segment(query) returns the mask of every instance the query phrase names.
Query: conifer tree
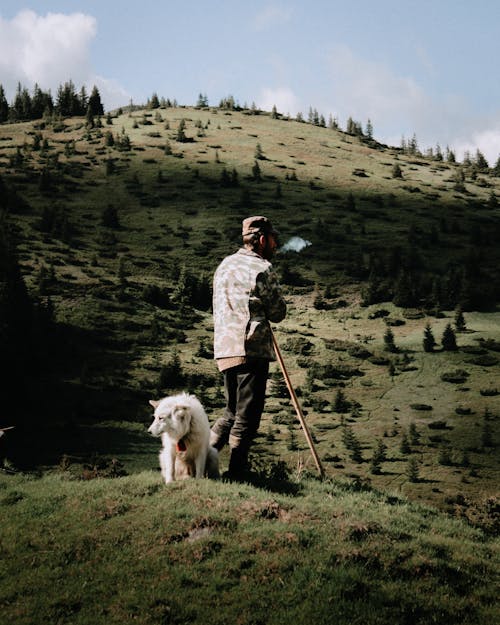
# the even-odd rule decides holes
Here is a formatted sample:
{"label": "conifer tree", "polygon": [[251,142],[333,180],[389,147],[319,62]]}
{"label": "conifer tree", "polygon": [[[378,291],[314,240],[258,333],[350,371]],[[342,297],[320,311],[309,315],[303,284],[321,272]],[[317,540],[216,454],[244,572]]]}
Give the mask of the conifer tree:
{"label": "conifer tree", "polygon": [[160,106],[160,102],[157,94],[155,93],[153,93],[151,99],[149,103],[149,108],[154,109],[158,109]]}
{"label": "conifer tree", "polygon": [[90,95],[88,102],[88,106],[93,116],[100,116],[104,115],[104,109],[101,100],[100,94],[95,84]]}
{"label": "conifer tree", "polygon": [[344,425],[342,435],[342,441],[345,446],[349,452],[350,457],[353,461],[358,463],[363,461],[361,444],[350,427]]}
{"label": "conifer tree", "polygon": [[381,439],[378,442],[373,454],[370,465],[370,472],[373,474],[381,474],[381,465],[386,459],[387,447]]}
{"label": "conifer tree", "polygon": [[446,161],[450,163],[455,163],[456,161],[456,156],[454,151],[449,148],[449,146],[447,146],[446,149]]}
{"label": "conifer tree", "polygon": [[336,393],[333,408],[335,412],[339,413],[343,413],[348,412],[350,405],[348,401],[345,396],[344,392],[339,388]]}
{"label": "conifer tree", "polygon": [[429,353],[433,351],[436,343],[431,327],[430,323],[427,323],[425,327],[424,334],[423,345],[424,351]]}
{"label": "conifer tree", "polygon": [[3,86],[0,83],[0,123],[7,121],[9,114],[9,107],[5,94]]}
{"label": "conifer tree", "polygon": [[466,329],[466,324],[464,315],[461,306],[458,306],[455,311],[455,318],[454,316],[455,325],[457,332],[464,332]]}
{"label": "conifer tree", "polygon": [[497,177],[500,177],[500,156],[499,156],[496,161],[495,165],[492,170],[493,175]]}
{"label": "conifer tree", "polygon": [[264,158],[264,153],[263,155],[262,147],[260,143],[257,143],[256,145],[254,157],[257,160],[263,160]]}
{"label": "conifer tree", "polygon": [[444,351],[456,351],[457,349],[456,336],[454,330],[449,322],[446,326],[442,336],[441,343]]}
{"label": "conifer tree", "polygon": [[79,107],[78,115],[84,115],[86,112],[88,107],[89,101],[86,88],[85,85],[82,85],[78,97],[78,109]]}
{"label": "conifer tree", "polygon": [[409,428],[409,433],[410,443],[413,445],[418,445],[419,443],[420,435],[418,431],[414,422],[411,422]]}
{"label": "conifer tree", "polygon": [[370,119],[367,120],[367,121],[365,133],[366,137],[370,140],[374,139],[373,138],[373,128],[372,123]]}
{"label": "conifer tree", "polygon": [[178,354],[177,350],[174,350],[169,361],[161,367],[158,383],[158,390],[163,391],[167,389],[179,388],[183,384],[185,379],[179,354]]}
{"label": "conifer tree", "polygon": [[187,138],[185,134],[185,130],[186,124],[185,119],[181,119],[179,123],[177,131],[176,140],[178,142],[186,142]]}
{"label": "conifer tree", "polygon": [[402,170],[399,164],[395,163],[392,169],[392,178],[402,178]]}
{"label": "conifer tree", "polygon": [[87,107],[86,116],[86,125],[87,129],[91,129],[94,128],[95,124],[94,122],[94,118],[91,107],[89,106]]}
{"label": "conifer tree", "polygon": [[403,433],[400,445],[400,452],[405,455],[410,454],[411,452],[411,448],[406,433]]}
{"label": "conifer tree", "polygon": [[410,307],[414,305],[416,300],[415,293],[415,281],[412,275],[408,271],[402,270],[395,284],[393,301],[395,305],[402,307]]}
{"label": "conifer tree", "polygon": [[394,337],[394,335],[390,326],[388,326],[385,333],[383,338],[384,340],[384,347],[386,351],[393,352],[397,352],[397,348],[395,344]]}
{"label": "conifer tree", "polygon": [[410,482],[415,483],[419,481],[419,468],[418,461],[414,458],[410,458],[407,464],[406,473],[408,478]]}
{"label": "conifer tree", "polygon": [[488,169],[489,167],[488,163],[482,152],[478,149],[477,148],[474,163],[478,170],[483,171]]}

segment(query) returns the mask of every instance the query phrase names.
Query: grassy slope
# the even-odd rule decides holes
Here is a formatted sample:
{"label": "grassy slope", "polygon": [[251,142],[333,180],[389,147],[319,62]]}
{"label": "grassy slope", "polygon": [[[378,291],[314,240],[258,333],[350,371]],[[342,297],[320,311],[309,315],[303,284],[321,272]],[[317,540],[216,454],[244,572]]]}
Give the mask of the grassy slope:
{"label": "grassy slope", "polygon": [[498,543],[462,521],[444,516],[432,508],[415,505],[397,497],[360,491],[345,483],[302,481],[295,495],[282,495],[251,486],[198,481],[181,482],[165,488],[150,471],[123,478],[76,482],[67,474],[45,475],[42,479],[0,476],[0,504],[6,521],[2,522],[0,603],[3,623],[34,625],[51,622],[94,625],[129,622],[146,623],[206,623],[208,612],[213,623],[354,623],[381,624],[476,623],[493,622],[498,616],[494,581],[498,568]]}
{"label": "grassy slope", "polygon": [[[440,234],[443,246],[423,246],[429,263],[441,271],[443,258],[459,261],[465,256],[471,228],[495,231],[499,213],[484,206],[492,188],[498,193],[498,179],[466,181],[467,194],[454,191],[454,167],[373,149],[341,133],[261,116],[186,109],[160,111],[164,121],[143,126],[143,112],[113,120],[113,134],[124,128],[133,143],[132,152],[116,152],[96,130],[88,137],[79,120],[66,121],[66,131],[41,130],[49,142],[48,156],[59,153],[60,168],[49,191],[39,192],[39,172],[47,163],[47,154],[30,151],[34,125],[0,126],[0,175],[30,203],[10,216],[19,229],[20,260],[29,287],[35,288],[40,264],[53,264],[57,281],[49,287],[58,322],[64,323],[74,353],[65,370],[72,439],[63,438],[57,452],[75,454],[66,463],[95,451],[121,459],[132,476],[79,482],[69,477],[82,471],[75,463],[68,472],[37,478],[1,475],[2,535],[2,612],[10,623],[202,622],[205,602],[216,606],[215,622],[478,623],[493,619],[495,545],[479,528],[492,529],[499,470],[494,448],[482,446],[483,411],[488,408],[494,417],[489,423],[498,441],[498,397],[479,393],[498,386],[497,366],[473,365],[467,352],[424,354],[421,343],[426,318],[408,319],[391,304],[360,308],[359,288],[343,271],[361,248],[368,251],[406,242],[410,223],[418,229],[421,243],[441,218],[463,225]],[[301,487],[295,497],[275,494],[266,489],[204,482],[163,487],[155,473],[157,441],[147,438],[148,396],[155,395],[159,368],[177,348],[185,371],[216,375],[212,361],[196,355],[200,339],[211,340],[211,315],[202,312],[181,345],[163,335],[153,343],[149,338],[153,318],[170,330],[180,323],[172,309],[157,309],[140,299],[144,284],[173,290],[172,267],[179,261],[197,274],[210,275],[222,256],[238,245],[239,220],[250,212],[270,214],[287,240],[296,233],[314,242],[303,254],[291,256],[293,267],[318,287],[289,288],[290,316],[276,331],[295,386],[304,386],[307,372],[289,338],[310,341],[310,362],[356,367],[363,375],[341,380],[316,380],[310,400],[303,401],[328,476],[348,481],[320,485],[304,476],[313,465],[296,425],[297,449],[289,450],[289,401],[270,396],[256,449],[263,463],[284,459]],[[382,307],[406,323],[393,328],[400,353],[392,357],[396,370],[353,356],[346,348],[356,345],[382,357],[385,322],[368,316]],[[468,313],[466,319],[470,333],[457,336],[460,345],[478,346],[477,338],[500,340],[498,313]],[[37,228],[44,205],[65,212],[74,232],[69,242]],[[117,241],[102,238],[101,211],[110,203],[118,208],[121,227],[112,232]],[[326,286],[334,288],[334,302],[344,298],[348,306],[325,311],[314,310],[313,297]],[[354,462],[342,442],[342,421],[352,428],[362,445],[363,462]],[[336,414],[331,406],[338,388],[362,405],[359,414]],[[369,461],[379,437],[389,446],[380,476],[369,473]],[[475,529],[436,510],[405,502],[403,494],[466,516]],[[199,389],[212,419],[220,407],[220,387]],[[413,422],[421,436],[409,455],[400,451],[401,439]],[[259,162],[264,179],[259,184],[249,180],[257,141],[267,159]],[[470,377],[463,385],[441,382],[440,373],[466,367]],[[187,134],[197,140],[182,145],[173,141],[179,119],[188,118]],[[220,187],[221,169],[238,169],[239,187]],[[410,456],[419,459],[420,481],[410,483],[405,470]],[[127,276],[126,299],[119,298],[119,261],[124,258]],[[9,166],[9,157],[25,143],[23,167]],[[451,315],[431,321],[437,340]],[[391,179],[391,169],[396,160],[404,171],[404,180]],[[487,244],[486,264],[498,264],[494,245]],[[355,490],[369,483],[393,496]],[[452,451],[452,465],[439,464],[442,449]],[[316,226],[319,219],[331,229],[326,242]],[[64,144],[74,138],[76,153],[65,157]],[[347,193],[355,195],[356,209],[346,210]],[[446,429],[434,431],[428,424],[446,420]],[[425,413],[410,408],[417,402],[433,408]],[[107,159],[114,159],[115,173],[106,176]],[[169,139],[175,156],[166,156],[162,148]],[[196,136],[196,119],[201,120],[205,136]],[[471,415],[457,416],[456,407],[470,408]],[[459,459],[468,451],[468,467]]]}
{"label": "grassy slope", "polygon": [[[208,375],[202,394],[211,418],[220,407],[220,388],[212,388],[216,372],[211,360],[196,356],[200,340],[211,343],[211,318],[207,312],[186,328],[174,309],[161,310],[142,301],[141,290],[150,283],[172,292],[176,283],[172,278],[174,265],[184,264],[196,275],[210,275],[222,256],[238,245],[240,218],[251,212],[270,214],[279,226],[283,240],[296,233],[312,241],[312,247],[288,257],[293,267],[317,287],[289,287],[290,314],[276,331],[296,388],[303,386],[310,363],[354,366],[360,374],[344,380],[315,380],[312,403],[303,401],[329,475],[347,474],[440,505],[459,494],[479,500],[495,492],[499,476],[494,448],[481,445],[485,408],[493,414],[490,426],[495,441],[500,405],[498,396],[482,396],[480,390],[497,388],[497,367],[470,364],[473,355],[461,352],[426,354],[422,351],[423,328],[429,318],[408,319],[393,305],[383,305],[401,325],[393,328],[400,354],[391,356],[396,371],[392,378],[387,367],[354,357],[345,348],[359,345],[377,356],[388,357],[383,348],[384,320],[368,318],[382,306],[360,308],[359,288],[344,272],[347,262],[363,248],[367,252],[406,242],[410,225],[415,227],[427,265],[442,273],[445,263],[464,260],[471,233],[479,224],[484,232],[498,228],[499,212],[486,206],[491,190],[498,192],[499,179],[480,175],[475,181],[467,179],[465,194],[454,190],[454,166],[401,155],[393,149],[374,149],[343,133],[259,115],[185,108],[160,110],[161,121],[145,110],[114,119],[113,125],[87,133],[80,120],[67,120],[64,127],[37,130],[32,123],[0,126],[0,161],[3,178],[29,203],[10,218],[20,229],[20,257],[27,284],[34,289],[41,265],[53,265],[57,281],[48,287],[58,321],[65,324],[73,354],[64,364],[67,401],[60,418],[78,425],[71,442],[62,442],[57,454],[96,451],[121,457],[130,471],[153,466],[155,442],[148,440],[140,425],[149,419],[148,397],[158,394],[156,379],[161,365],[178,349],[185,371]],[[258,441],[261,455],[286,459],[291,468],[311,463],[298,431],[299,450],[289,451],[288,402],[271,397],[261,431],[275,442]],[[469,333],[458,336],[459,345],[478,346],[478,339],[500,339],[498,313],[467,313]],[[68,241],[38,228],[44,206],[65,214],[73,233]],[[343,419],[353,429],[363,448],[363,463],[352,462],[341,440]],[[345,299],[348,306],[320,312],[313,308],[314,296],[326,286],[333,288],[334,300]],[[356,417],[331,411],[337,388],[362,405]],[[388,445],[388,460],[380,475],[370,475],[369,462],[378,438]],[[107,129],[117,137],[123,131],[131,137],[132,151],[123,153],[104,144]],[[400,452],[401,439],[413,422],[421,437],[410,456]],[[102,210],[110,204],[119,209],[120,229],[114,230],[100,226]],[[297,350],[286,345],[298,337],[311,343],[307,366],[298,366]],[[441,382],[440,374],[461,367],[470,374],[465,385]],[[408,457],[418,458],[422,480],[413,484],[405,477]],[[443,218],[447,223],[439,245],[426,245],[426,236]],[[259,161],[263,181],[250,180],[257,142],[265,158]],[[238,187],[223,187],[220,183],[222,169],[238,171]],[[179,120],[187,119],[187,135],[195,141],[181,144],[174,141]],[[31,151],[34,132],[41,132],[50,145],[46,152]],[[498,246],[485,244],[484,266],[497,265]],[[39,177],[44,166],[52,172],[52,187],[40,192]],[[451,315],[443,319],[430,319],[437,341]],[[17,146],[23,146],[23,166],[8,166]],[[180,344],[164,332],[181,327],[188,339]],[[126,276],[125,298],[120,296],[119,264],[124,264]],[[397,161],[403,170],[403,179],[392,179],[391,167]],[[450,451],[451,463],[445,466],[437,461],[443,449]],[[435,432],[427,427],[435,421],[446,421],[446,429]],[[151,325],[155,320],[162,328],[157,339],[151,340]],[[425,403],[433,410],[422,412],[410,408],[413,403]],[[352,191],[356,205],[347,210],[345,197]],[[107,160],[115,162],[115,173],[106,175]],[[470,409],[471,415],[457,417],[456,408]],[[68,141],[75,141],[73,154],[64,149]],[[163,154],[168,140],[174,155]],[[50,164],[57,153],[60,166]],[[466,451],[470,465],[460,461]],[[122,416],[130,423],[116,424]],[[282,197],[276,197],[279,182]]]}

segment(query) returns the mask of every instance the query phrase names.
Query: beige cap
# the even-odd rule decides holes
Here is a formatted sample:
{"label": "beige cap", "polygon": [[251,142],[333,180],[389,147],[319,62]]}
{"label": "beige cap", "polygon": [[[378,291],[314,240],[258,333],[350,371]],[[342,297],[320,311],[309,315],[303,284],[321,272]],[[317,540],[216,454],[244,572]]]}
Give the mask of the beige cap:
{"label": "beige cap", "polygon": [[277,231],[273,228],[271,223],[269,219],[263,216],[253,216],[247,218],[243,220],[242,225],[242,236],[256,233],[261,232],[265,234],[271,234],[278,235]]}

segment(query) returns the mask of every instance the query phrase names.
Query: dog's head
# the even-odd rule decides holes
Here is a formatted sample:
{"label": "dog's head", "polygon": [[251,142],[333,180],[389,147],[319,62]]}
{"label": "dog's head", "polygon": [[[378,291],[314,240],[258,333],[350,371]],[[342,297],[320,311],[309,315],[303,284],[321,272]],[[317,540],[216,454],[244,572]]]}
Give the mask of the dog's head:
{"label": "dog's head", "polygon": [[171,397],[156,401],[150,400],[150,404],[155,408],[154,419],[148,431],[154,436],[160,436],[165,433],[174,441],[179,441],[189,433],[191,425],[191,411],[188,402],[182,401],[182,397]]}

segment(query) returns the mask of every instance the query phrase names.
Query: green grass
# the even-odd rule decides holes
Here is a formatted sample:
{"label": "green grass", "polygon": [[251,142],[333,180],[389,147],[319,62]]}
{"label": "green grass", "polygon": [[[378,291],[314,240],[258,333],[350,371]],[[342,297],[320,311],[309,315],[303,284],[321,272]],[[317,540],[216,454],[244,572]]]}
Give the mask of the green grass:
{"label": "green grass", "polygon": [[[482,624],[499,620],[495,588],[498,565],[498,457],[500,404],[497,355],[500,337],[499,308],[464,312],[468,332],[457,334],[458,352],[441,352],[440,338],[454,311],[435,311],[423,302],[413,311],[385,302],[363,307],[363,293],[374,257],[388,263],[396,246],[409,251],[428,280],[466,266],[487,274],[498,300],[500,212],[488,204],[490,193],[500,194],[500,179],[484,173],[476,181],[468,170],[463,193],[453,189],[457,166],[404,155],[397,149],[370,145],[343,133],[262,115],[181,108],[161,110],[163,121],[143,126],[143,110],[115,117],[111,131],[130,135],[132,148],[128,153],[106,146],[104,133],[85,130],[81,120],[66,120],[64,133],[48,125],[41,132],[49,142],[48,154],[31,151],[34,127],[32,123],[0,125],[0,176],[9,193],[0,200],[17,245],[20,268],[31,295],[51,304],[57,326],[40,359],[22,363],[23,389],[8,415],[18,426],[1,438],[0,507],[0,611],[2,624],[206,623],[209,608],[214,623]],[[185,387],[199,395],[212,422],[223,407],[221,379],[207,351],[213,337],[210,310],[194,310],[175,295],[183,265],[191,278],[210,277],[221,259],[240,245],[240,220],[252,213],[270,215],[285,240],[297,234],[313,243],[300,254],[276,257],[277,271],[296,275],[285,287],[290,313],[275,331],[327,476],[325,483],[315,481],[313,461],[288,399],[274,395],[272,385],[252,457],[257,478],[252,485],[192,481],[163,486],[158,469],[159,441],[146,433],[152,415],[148,400],[175,391],[159,384],[161,368],[179,354]],[[422,339],[428,321],[438,343],[435,353],[424,353]],[[262,146],[261,181],[251,179],[257,142]],[[110,205],[118,211],[118,227],[103,226],[101,218]],[[176,143],[177,124],[184,117],[191,143]],[[371,460],[381,440],[386,447],[385,458],[373,473]],[[394,333],[396,352],[385,351],[386,319]],[[336,413],[335,398],[341,389],[349,408]],[[50,169],[50,188],[40,188],[40,171]],[[458,383],[445,381],[457,369],[467,372]],[[25,159],[21,166],[10,163],[19,146]],[[390,176],[395,162],[402,168],[403,179]],[[53,277],[40,286],[42,264]],[[64,152],[68,140],[75,140],[75,153]],[[344,443],[358,441],[358,455]],[[220,463],[225,470],[228,457],[224,449]],[[18,456],[10,452],[17,434]],[[327,306],[315,308],[319,294]]]}
{"label": "green grass", "polygon": [[[404,495],[448,509],[448,500],[460,495],[475,500],[495,493],[499,477],[497,460],[499,397],[480,393],[496,387],[498,365],[473,364],[467,352],[425,354],[422,347],[423,329],[430,320],[437,342],[452,316],[412,318],[390,303],[361,307],[362,282],[351,274],[356,258],[368,267],[370,255],[408,244],[410,238],[428,270],[437,275],[466,262],[471,250],[478,254],[481,267],[497,276],[499,212],[487,206],[490,192],[499,193],[500,179],[482,173],[486,188],[467,174],[466,193],[457,193],[452,179],[456,166],[401,154],[398,149],[369,145],[343,133],[296,122],[215,109],[199,110],[183,107],[161,110],[162,120],[142,125],[144,110],[115,117],[112,126],[87,132],[80,119],[65,120],[65,132],[55,132],[50,124],[40,131],[49,143],[48,153],[32,151],[33,123],[0,125],[0,176],[22,201],[9,206],[8,220],[15,230],[21,270],[31,292],[37,296],[40,266],[53,267],[55,278],[40,293],[43,300],[50,296],[63,350],[52,355],[58,385],[45,411],[57,430],[33,440],[32,452],[44,451],[39,462],[56,466],[64,453],[82,464],[97,455],[118,459],[129,473],[155,467],[157,445],[145,432],[151,415],[148,400],[172,391],[158,386],[160,368],[178,351],[188,387],[200,396],[212,421],[222,407],[220,378],[211,359],[197,355],[201,341],[211,344],[212,326],[210,312],[182,310],[174,299],[178,273],[183,264],[194,277],[211,276],[220,259],[239,245],[240,220],[251,212],[268,214],[278,226],[284,240],[297,233],[313,243],[301,253],[275,259],[278,272],[288,259],[304,286],[286,285],[289,315],[276,331],[280,345],[297,336],[313,345],[306,356],[285,349],[284,354],[295,388],[303,390],[309,365],[341,367],[357,374],[313,381],[312,392],[301,397],[328,476],[367,480],[378,488],[398,489]],[[291,469],[312,467],[307,447],[295,423],[298,450],[290,452],[288,422],[295,422],[289,400],[270,397],[257,445],[259,455],[270,461],[284,459]],[[478,347],[480,339],[499,341],[498,312],[465,312],[470,333],[457,335],[459,346]],[[411,483],[406,476],[407,457],[400,453],[401,437],[414,424],[421,436],[409,454],[418,460],[421,481]],[[383,307],[402,325],[392,326],[398,353],[384,352],[385,320],[369,316]],[[343,418],[360,441],[363,462],[354,463],[342,442]],[[380,438],[388,445],[388,458],[378,475],[370,474],[370,460]],[[332,406],[338,388],[361,406],[354,413],[336,414]],[[118,135],[124,130],[133,145],[129,153],[106,146],[105,131]],[[164,308],[143,300],[144,287],[154,287],[171,298]],[[490,410],[493,447],[481,446],[484,410]],[[463,368],[470,375],[462,385],[442,382],[441,374]],[[119,228],[103,227],[102,214],[110,204],[118,210]],[[262,146],[261,182],[251,180],[257,142]],[[222,170],[238,172],[238,187],[221,184]],[[328,310],[315,310],[313,301],[329,287]],[[190,143],[175,142],[178,123],[184,118]],[[52,229],[39,227],[47,206],[57,217]],[[53,187],[40,190],[40,171],[49,166]],[[19,145],[25,158],[21,167],[9,164]],[[437,461],[443,449],[450,453],[453,463],[445,467]],[[403,170],[403,179],[392,179],[390,171],[396,161]],[[435,432],[428,423],[445,421],[448,429]],[[410,407],[421,402],[432,407],[432,412],[416,411]],[[75,153],[65,153],[65,143],[75,140]],[[115,161],[114,173],[106,175],[106,161]],[[372,358],[359,358],[360,348],[371,352]],[[429,242],[433,229],[438,231],[439,242]],[[174,154],[164,154],[167,140]],[[467,453],[468,467],[458,460]],[[59,153],[57,165],[47,160]],[[120,284],[120,266],[126,279]]]}
{"label": "green grass", "polygon": [[348,483],[302,479],[294,496],[280,495],[265,488],[201,480],[162,485],[158,473],[144,472],[124,478],[77,481],[64,471],[37,478],[26,476],[0,476],[0,504],[2,511],[0,607],[3,621],[10,624],[75,623],[203,623],[209,618],[215,623],[391,623],[485,623],[499,617],[494,584],[498,566],[498,543],[482,531],[428,507],[415,505],[400,497],[357,488]]}

